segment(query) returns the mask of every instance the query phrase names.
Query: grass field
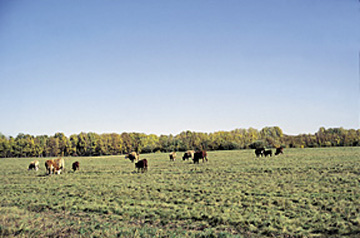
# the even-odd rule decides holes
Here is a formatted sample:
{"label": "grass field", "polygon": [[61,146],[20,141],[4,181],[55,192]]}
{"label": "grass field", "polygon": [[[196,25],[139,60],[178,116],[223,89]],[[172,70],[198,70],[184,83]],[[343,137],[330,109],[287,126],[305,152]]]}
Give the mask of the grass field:
{"label": "grass field", "polygon": [[[79,158],[65,158],[66,174],[45,176],[44,158],[40,158],[40,171],[27,171],[27,167],[32,159],[0,159],[0,236],[7,237],[179,237],[360,237],[360,148],[322,148],[320,149],[285,149],[283,156],[256,159],[253,150],[208,152],[209,162],[196,165],[181,159],[182,153],[178,153],[178,159],[174,162],[170,162],[167,154],[142,154],[139,158],[147,158],[149,162],[149,171],[143,174],[135,172],[134,165],[123,156]],[[70,169],[72,163],[77,160],[80,162],[80,171],[73,173]]]}

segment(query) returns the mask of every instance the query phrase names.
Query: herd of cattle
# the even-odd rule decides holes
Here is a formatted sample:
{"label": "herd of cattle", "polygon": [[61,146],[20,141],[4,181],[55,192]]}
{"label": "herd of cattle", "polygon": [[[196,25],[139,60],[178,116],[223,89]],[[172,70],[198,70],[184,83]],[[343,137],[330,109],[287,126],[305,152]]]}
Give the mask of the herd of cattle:
{"label": "herd of cattle", "polygon": [[[45,160],[46,175],[59,174],[65,171],[65,162],[63,158],[59,158],[51,160]],[[204,150],[197,151],[189,150],[184,153],[182,158],[184,162],[186,160],[192,159],[194,164],[198,164],[201,159],[203,163],[208,161],[207,154],[208,153]],[[147,159],[140,160],[140,155],[135,152],[131,152],[125,156],[125,159],[129,159],[131,162],[135,162],[135,168],[139,172],[146,172],[148,169],[148,163]],[[256,157],[263,157],[272,156],[272,150],[265,150],[265,148],[257,148],[255,152]],[[28,170],[35,170],[35,171],[39,170],[39,161],[35,160],[29,164]],[[80,168],[80,163],[77,161],[72,164],[72,168],[74,172]],[[171,152],[169,155],[170,161],[176,161],[176,152]],[[281,147],[276,149],[275,155],[283,154],[283,148]]]}
{"label": "herd of cattle", "polygon": [[[261,157],[263,156],[265,157],[270,156],[271,158],[272,154],[272,150],[271,149],[267,150],[264,149],[266,148],[259,148],[255,150],[255,154],[257,157]],[[276,148],[275,155],[283,154],[283,147],[278,147],[280,148]]]}
{"label": "herd of cattle", "polygon": [[[62,158],[58,158],[56,159],[50,160],[46,160],[45,163],[46,174],[48,175],[53,174],[59,174],[63,172],[61,171],[65,171],[65,160]],[[28,168],[28,170],[35,170],[35,171],[39,170],[39,161],[37,160],[35,160],[31,162]],[[77,161],[72,164],[72,168],[74,172],[80,168],[80,163]]]}
{"label": "herd of cattle", "polygon": [[[136,161],[135,166],[135,170],[136,168],[138,172],[146,172],[148,169],[148,163],[147,159],[144,159],[140,160],[140,155],[135,152],[131,152],[125,156],[125,159],[129,159],[132,162]],[[189,150],[184,153],[183,160],[187,160],[192,159],[194,163],[199,163],[200,158],[201,159],[205,162],[205,160],[208,161],[207,156],[207,152],[205,151],[199,151]],[[176,159],[176,152],[172,152],[169,154],[170,160],[171,161],[175,161]]]}

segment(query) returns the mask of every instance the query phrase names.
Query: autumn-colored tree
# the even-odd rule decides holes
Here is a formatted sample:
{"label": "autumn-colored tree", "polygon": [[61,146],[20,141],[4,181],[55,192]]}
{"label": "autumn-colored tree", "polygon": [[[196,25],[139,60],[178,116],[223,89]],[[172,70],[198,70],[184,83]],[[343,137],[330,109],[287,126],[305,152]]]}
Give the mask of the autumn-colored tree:
{"label": "autumn-colored tree", "polygon": [[339,128],[327,128],[321,127],[315,134],[285,135],[279,127],[275,126],[273,127],[265,127],[260,132],[254,128],[244,129],[237,129],[230,131],[221,131],[210,133],[205,133],[189,131],[184,131],[177,135],[162,135],[158,136],[153,134],[148,135],[141,133],[103,134],[99,134],[92,132],[87,133],[83,132],[77,135],[72,135],[68,138],[64,133],[57,133],[53,136],[44,135],[35,137],[31,135],[22,133],[15,137],[7,137],[0,133],[0,157],[24,157],[57,156],[84,156],[117,155],[124,154],[133,151],[140,153],[183,151],[191,149],[212,150],[251,149],[262,147],[278,147],[280,146],[294,148],[336,146],[360,146],[360,130]]}

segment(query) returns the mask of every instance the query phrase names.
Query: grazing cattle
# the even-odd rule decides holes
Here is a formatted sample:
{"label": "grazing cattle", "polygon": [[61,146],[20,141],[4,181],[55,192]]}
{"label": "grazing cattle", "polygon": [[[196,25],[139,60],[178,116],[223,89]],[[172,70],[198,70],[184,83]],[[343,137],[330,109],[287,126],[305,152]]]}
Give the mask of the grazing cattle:
{"label": "grazing cattle", "polygon": [[255,149],[255,151],[256,157],[260,157],[264,155],[265,149],[263,148],[257,148],[259,149]]}
{"label": "grazing cattle", "polygon": [[171,152],[169,155],[170,161],[175,161],[176,159],[176,152]]}
{"label": "grazing cattle", "polygon": [[45,162],[46,173],[47,175],[54,174],[60,174],[61,170],[58,165],[54,160],[48,160],[46,161]]}
{"label": "grazing cattle", "polygon": [[128,154],[125,156],[125,159],[128,159],[132,162],[137,161],[139,160],[139,156],[136,152],[132,152]]}
{"label": "grazing cattle", "polygon": [[264,156],[267,157],[269,155],[271,158],[272,154],[272,150],[265,150],[264,152]]}
{"label": "grazing cattle", "polygon": [[58,165],[59,169],[64,171],[65,173],[65,163],[63,158],[56,158],[58,159],[54,159],[54,162]]}
{"label": "grazing cattle", "polygon": [[207,156],[207,152],[205,151],[198,151],[194,153],[194,159],[193,157],[194,164],[197,163],[199,163],[199,160],[202,159],[204,164],[205,160],[208,161]]}
{"label": "grazing cattle", "polygon": [[79,170],[79,162],[77,161],[72,164],[72,168],[74,172],[77,170]]}
{"label": "grazing cattle", "polygon": [[28,168],[28,170],[30,170],[34,169],[36,172],[39,168],[39,161],[37,160],[35,160],[31,162]]}
{"label": "grazing cattle", "polygon": [[194,155],[195,151],[193,150],[189,150],[185,152],[183,156],[183,160],[189,160],[191,157],[192,161],[194,159]]}
{"label": "grazing cattle", "polygon": [[146,159],[142,159],[144,160],[141,160],[135,163],[135,169],[137,169],[138,173],[141,169],[142,173],[143,173],[147,171],[148,169],[148,163]]}
{"label": "grazing cattle", "polygon": [[283,147],[279,147],[281,148],[276,148],[275,156],[276,155],[283,154]]}

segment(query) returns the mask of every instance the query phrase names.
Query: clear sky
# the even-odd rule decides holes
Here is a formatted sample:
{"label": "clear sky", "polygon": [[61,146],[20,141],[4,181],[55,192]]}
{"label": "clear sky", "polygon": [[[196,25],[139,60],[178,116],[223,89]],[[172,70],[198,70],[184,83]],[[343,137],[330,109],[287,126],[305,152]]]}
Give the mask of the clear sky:
{"label": "clear sky", "polygon": [[211,132],[252,127],[259,130],[267,126],[279,126],[285,134],[315,133],[320,127],[343,127],[347,129],[359,129],[359,92],[360,2],[355,0],[186,0],[60,0],[0,0],[0,133],[15,136],[19,133],[28,133],[34,135],[52,135],[57,132],[63,132],[67,135],[89,132],[103,133],[142,132],[149,134],[177,134],[183,131]]}

